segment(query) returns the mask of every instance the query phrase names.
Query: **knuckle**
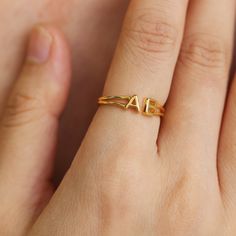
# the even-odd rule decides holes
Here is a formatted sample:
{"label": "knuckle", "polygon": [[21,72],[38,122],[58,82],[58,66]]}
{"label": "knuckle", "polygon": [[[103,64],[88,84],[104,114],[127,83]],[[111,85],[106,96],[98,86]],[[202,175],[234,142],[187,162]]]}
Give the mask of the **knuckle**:
{"label": "knuckle", "polygon": [[190,66],[195,66],[199,67],[203,69],[209,69],[224,68],[226,65],[226,52],[224,43],[218,38],[214,36],[203,34],[205,35],[195,35],[185,38],[183,44],[180,55],[180,61],[184,64]]}
{"label": "knuckle", "polygon": [[[130,168],[128,163],[126,161],[118,160],[120,161],[116,161],[116,162],[112,169],[111,168],[111,164],[106,164],[105,167],[102,172],[101,181],[101,189],[103,192],[104,196],[106,196],[105,199],[110,200],[112,201],[110,202],[115,202],[119,199],[120,193],[125,192],[123,193],[127,193],[126,189],[128,189],[132,186],[132,182],[135,182],[135,175],[131,180],[130,177],[132,174],[132,172],[130,172]],[[125,198],[129,198],[129,194],[125,197]]]}
{"label": "knuckle", "polygon": [[173,24],[168,22],[169,21],[162,20],[158,17],[156,11],[155,13],[149,10],[145,12],[138,13],[136,17],[128,18],[123,30],[124,38],[124,43],[128,43],[127,47],[129,47],[136,52],[152,54],[170,54],[174,49],[176,43],[177,35],[177,31]]}
{"label": "knuckle", "polygon": [[[115,163],[108,163],[104,165],[104,168],[99,168],[100,172],[98,177],[100,184],[100,199],[102,208],[102,212],[104,216],[109,215],[110,217],[114,216],[113,213],[119,215],[125,215],[127,210],[130,212],[136,211],[140,211],[143,209],[141,205],[138,206],[136,200],[142,191],[149,191],[145,186],[139,185],[141,186],[138,188],[135,187],[140,183],[140,179],[145,179],[145,175],[143,175],[143,167],[142,163],[133,163],[133,158],[125,156],[116,158]],[[129,159],[130,161],[126,160]],[[145,204],[145,202],[142,203]]]}
{"label": "knuckle", "polygon": [[195,199],[196,197],[200,198],[199,192],[201,188],[201,186],[197,184],[193,187],[192,185],[193,181],[197,181],[193,178],[195,178],[192,174],[187,171],[182,170],[182,173],[178,173],[178,177],[174,179],[171,178],[170,181],[173,183],[168,183],[166,190],[164,194],[164,199],[162,203],[162,206],[170,212],[174,212],[176,213],[173,217],[176,219],[182,216],[186,217],[187,222],[184,221],[184,223],[190,223],[189,220],[190,220],[188,216],[191,213],[195,213],[193,214],[198,215],[200,213],[199,202],[191,202],[190,199]]}
{"label": "knuckle", "polygon": [[33,120],[34,120],[39,117],[40,105],[40,101],[34,96],[27,95],[20,92],[16,92],[9,100],[6,105],[5,111],[5,115],[3,121],[3,126],[8,127],[20,126],[20,125],[28,123]]}

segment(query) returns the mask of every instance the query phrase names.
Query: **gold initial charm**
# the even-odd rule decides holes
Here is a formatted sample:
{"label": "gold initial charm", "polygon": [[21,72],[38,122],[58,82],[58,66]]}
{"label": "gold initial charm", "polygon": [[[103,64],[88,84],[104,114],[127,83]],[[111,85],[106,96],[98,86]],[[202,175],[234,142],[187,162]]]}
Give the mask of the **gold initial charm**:
{"label": "gold initial charm", "polygon": [[146,98],[145,100],[144,98],[144,107],[143,114],[148,116],[159,115],[157,116],[162,116],[164,115],[164,111],[165,111],[163,107],[155,100],[150,98]]}
{"label": "gold initial charm", "polygon": [[129,101],[126,105],[125,108],[127,109],[131,108],[135,109],[139,112],[141,112],[139,101],[138,96],[135,95],[131,97]]}

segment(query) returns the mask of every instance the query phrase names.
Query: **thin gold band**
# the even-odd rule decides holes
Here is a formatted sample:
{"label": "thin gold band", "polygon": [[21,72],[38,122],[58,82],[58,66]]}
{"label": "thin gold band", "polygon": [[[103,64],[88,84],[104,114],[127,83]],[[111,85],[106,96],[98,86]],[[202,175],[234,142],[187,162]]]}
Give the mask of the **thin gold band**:
{"label": "thin gold band", "polygon": [[137,111],[138,112],[148,116],[160,116],[160,117],[164,116],[165,109],[164,108],[159,102],[151,98],[144,98],[143,102],[143,106],[141,110],[139,99],[137,95],[132,95],[134,96],[103,96],[98,99],[98,104],[103,105],[113,105],[118,106],[124,109],[132,109]]}

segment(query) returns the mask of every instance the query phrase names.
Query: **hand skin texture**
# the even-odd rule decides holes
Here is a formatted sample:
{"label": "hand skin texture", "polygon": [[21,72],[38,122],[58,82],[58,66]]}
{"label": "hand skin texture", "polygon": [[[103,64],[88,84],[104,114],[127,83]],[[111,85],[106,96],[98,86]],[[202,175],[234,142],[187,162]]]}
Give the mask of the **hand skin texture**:
{"label": "hand skin texture", "polygon": [[0,235],[7,236],[85,236],[102,235],[149,236],[236,236],[235,220],[236,216],[236,101],[236,78],[229,84],[230,67],[232,62],[235,4],[234,0],[219,0],[216,5],[214,0],[145,0],[131,0],[122,28],[120,36],[103,91],[104,95],[137,94],[141,99],[147,96],[157,99],[161,104],[165,104],[166,112],[164,118],[143,116],[134,111],[104,106],[99,107],[71,166],[55,192],[51,181],[52,177],[60,116],[65,107],[71,85],[72,66],[70,49],[74,49],[56,24],[39,24],[31,33],[23,65],[19,72],[12,76],[16,79],[4,100],[0,124]]}
{"label": "hand skin texture", "polygon": [[120,29],[120,26],[127,6],[128,0],[65,0],[20,0],[14,1],[10,0],[0,0],[0,44],[2,49],[0,53],[0,114],[6,98],[19,71],[24,56],[28,35],[35,24],[44,22],[53,24],[62,30],[65,34],[72,50],[73,64],[73,75],[69,101],[60,126],[59,141],[55,174],[54,181],[59,182],[73,159],[95,112],[97,107],[96,100],[101,94],[107,72]]}

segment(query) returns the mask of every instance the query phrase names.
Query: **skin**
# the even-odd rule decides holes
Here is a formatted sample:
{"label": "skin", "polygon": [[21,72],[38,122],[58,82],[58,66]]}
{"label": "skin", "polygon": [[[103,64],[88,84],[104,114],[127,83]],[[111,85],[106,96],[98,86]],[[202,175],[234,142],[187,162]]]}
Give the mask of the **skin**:
{"label": "skin", "polygon": [[[23,61],[29,34],[35,24],[44,22],[53,24],[63,31],[66,36],[69,45],[72,51],[73,66],[72,64],[73,73],[72,84],[68,103],[61,122],[59,133],[59,143],[57,153],[57,160],[55,166],[54,182],[58,183],[64,175],[76,153],[85,134],[93,116],[97,108],[96,102],[101,93],[117,39],[119,34],[121,24],[128,2],[127,0],[102,0],[98,1],[94,0],[90,0],[85,2],[81,0],[70,0],[66,1],[62,0],[55,1],[49,0],[38,0],[34,1],[26,0],[20,0],[16,3],[8,0],[4,0],[0,2],[0,43],[5,50],[1,50],[0,55],[0,71],[1,75],[0,86],[0,113],[20,69]],[[74,107],[88,107],[85,109],[78,109]],[[77,133],[72,131],[77,129]],[[17,17],[17,22],[14,18]]]}
{"label": "skin", "polygon": [[[131,111],[119,109],[115,107],[100,106],[72,164],[58,189],[54,192],[49,180],[52,175],[53,162],[59,119],[68,97],[71,72],[69,45],[61,32],[49,25],[42,25],[33,31],[24,66],[5,103],[0,124],[0,199],[1,235],[128,235],[167,235],[232,236],[236,234],[234,220],[236,216],[236,164],[235,160],[236,84],[234,79],[228,90],[230,69],[232,59],[235,0],[220,1],[216,5],[214,0],[171,1],[161,0],[132,0],[126,14],[117,48],[107,78],[103,95],[138,94],[140,99],[146,96],[155,98],[166,107],[166,114],[162,120],[158,117],[147,117]],[[37,47],[37,36],[44,35]],[[49,54],[45,52],[49,44],[46,38],[50,40]]]}

